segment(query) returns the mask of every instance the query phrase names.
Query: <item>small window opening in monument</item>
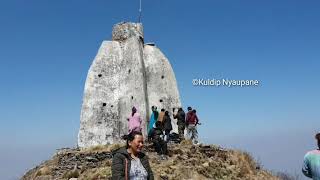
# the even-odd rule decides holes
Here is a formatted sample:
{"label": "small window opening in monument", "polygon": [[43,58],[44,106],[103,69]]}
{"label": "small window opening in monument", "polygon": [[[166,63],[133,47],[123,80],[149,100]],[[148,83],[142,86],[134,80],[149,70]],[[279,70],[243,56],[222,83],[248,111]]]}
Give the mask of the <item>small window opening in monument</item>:
{"label": "small window opening in monument", "polygon": [[143,37],[139,36],[140,41],[143,43],[144,43],[144,41]]}
{"label": "small window opening in monument", "polygon": [[102,74],[98,74],[98,77],[102,77]]}
{"label": "small window opening in monument", "polygon": [[113,108],[113,105],[111,105],[111,108]]}
{"label": "small window opening in monument", "polygon": [[164,79],[164,76],[162,74],[161,78]]}
{"label": "small window opening in monument", "polygon": [[131,99],[133,99],[133,96],[131,96]]}
{"label": "small window opening in monument", "polygon": [[128,73],[131,73],[131,69],[130,70],[129,68]]}
{"label": "small window opening in monument", "polygon": [[163,100],[161,99],[158,101],[163,102]]}
{"label": "small window opening in monument", "polygon": [[106,103],[103,103],[103,106],[106,106]]}

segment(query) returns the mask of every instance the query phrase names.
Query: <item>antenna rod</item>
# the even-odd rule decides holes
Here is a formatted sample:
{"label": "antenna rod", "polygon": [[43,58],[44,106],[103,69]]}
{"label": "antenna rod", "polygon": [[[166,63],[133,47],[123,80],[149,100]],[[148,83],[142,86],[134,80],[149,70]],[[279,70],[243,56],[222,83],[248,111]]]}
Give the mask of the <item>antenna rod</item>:
{"label": "antenna rod", "polygon": [[141,22],[142,12],[142,0],[140,0],[140,4],[139,13],[139,18],[138,22],[140,23]]}

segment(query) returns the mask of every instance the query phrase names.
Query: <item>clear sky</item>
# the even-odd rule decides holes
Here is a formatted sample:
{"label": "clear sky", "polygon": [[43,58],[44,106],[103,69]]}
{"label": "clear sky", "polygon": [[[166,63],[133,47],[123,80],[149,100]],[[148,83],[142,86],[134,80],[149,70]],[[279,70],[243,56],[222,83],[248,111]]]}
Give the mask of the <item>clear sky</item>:
{"label": "clear sky", "polygon": [[[320,116],[320,87],[319,83],[320,71],[320,2],[316,0],[305,1],[289,0],[199,0],[195,1],[169,0],[148,1],[143,0],[143,21],[146,42],[155,42],[168,58],[175,72],[183,105],[196,107],[202,125],[199,129],[200,137],[203,142],[241,149],[248,151],[268,169],[300,174],[303,154],[317,146],[312,136],[320,130],[318,124]],[[0,100],[0,143],[0,179],[17,179],[28,169],[51,157],[57,148],[76,146],[84,82],[90,65],[102,41],[110,40],[112,27],[115,23],[122,21],[138,21],[138,0],[27,0],[0,0]],[[196,87],[191,84],[193,78],[257,79],[262,83],[256,88]]]}

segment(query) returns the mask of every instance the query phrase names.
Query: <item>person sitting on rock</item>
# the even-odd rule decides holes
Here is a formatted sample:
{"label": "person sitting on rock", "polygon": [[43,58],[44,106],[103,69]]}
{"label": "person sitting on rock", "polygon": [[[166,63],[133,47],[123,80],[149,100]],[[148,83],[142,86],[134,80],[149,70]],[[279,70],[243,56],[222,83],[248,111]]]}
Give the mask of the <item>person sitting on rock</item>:
{"label": "person sitting on rock", "polygon": [[318,149],[310,151],[304,156],[304,160],[302,170],[303,174],[308,177],[313,179],[314,180],[320,180],[320,133],[318,133],[315,135],[315,139],[317,140]]}
{"label": "person sitting on rock", "polygon": [[161,121],[160,123],[159,121],[155,123],[155,127],[151,130],[149,134],[149,138],[152,140],[154,148],[158,155],[164,156],[162,155],[167,155],[168,151],[167,150],[167,144],[164,140],[164,134],[161,128]]}
{"label": "person sitting on rock", "polygon": [[131,116],[127,119],[129,122],[129,133],[134,132],[132,131],[141,132],[142,130],[141,126],[142,120],[139,113],[138,114],[137,109],[138,108],[134,107],[133,106]]}
{"label": "person sitting on rock", "polygon": [[120,180],[118,179],[127,180],[138,180],[136,179],[143,180],[153,180],[154,178],[153,172],[149,163],[147,155],[142,152],[143,144],[144,140],[141,132],[132,131],[129,135],[126,136],[127,144],[126,146],[114,151],[112,154],[113,155],[111,171],[112,171],[112,180]]}

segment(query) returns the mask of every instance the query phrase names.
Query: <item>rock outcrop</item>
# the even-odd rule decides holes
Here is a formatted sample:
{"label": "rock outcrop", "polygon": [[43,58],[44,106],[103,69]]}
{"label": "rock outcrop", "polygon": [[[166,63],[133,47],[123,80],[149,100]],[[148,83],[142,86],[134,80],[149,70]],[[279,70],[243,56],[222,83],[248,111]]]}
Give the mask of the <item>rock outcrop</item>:
{"label": "rock outcrop", "polygon": [[[184,141],[180,144],[173,144],[169,145],[169,155],[167,159],[163,160],[156,154],[150,146],[146,146],[145,151],[149,157],[149,161],[156,180],[244,180],[281,180],[269,172],[261,168],[248,153],[239,151],[224,149],[220,147],[212,145],[193,145],[188,141]],[[45,162],[26,173],[21,180],[36,180],[67,179],[76,178],[79,180],[94,180],[111,179],[112,150],[120,147],[120,145],[113,145],[109,146],[98,146],[85,149],[69,149],[61,151],[52,157],[52,159]]]}
{"label": "rock outcrop", "polygon": [[[121,137],[128,132],[127,121],[133,106],[137,108],[143,120],[143,133],[146,134],[147,121],[151,114],[151,106],[157,106],[159,109],[164,108],[170,111],[174,108],[181,107],[178,89],[174,72],[168,60],[162,52],[153,44],[144,44],[143,28],[141,23],[119,23],[114,26],[112,34],[112,41],[104,41],[101,46],[89,70],[85,84],[80,121],[80,128],[78,136],[78,147],[87,147],[97,145],[117,143],[121,141]],[[173,132],[177,132],[176,122],[172,117]]]}

